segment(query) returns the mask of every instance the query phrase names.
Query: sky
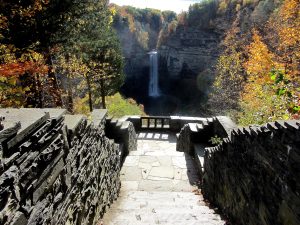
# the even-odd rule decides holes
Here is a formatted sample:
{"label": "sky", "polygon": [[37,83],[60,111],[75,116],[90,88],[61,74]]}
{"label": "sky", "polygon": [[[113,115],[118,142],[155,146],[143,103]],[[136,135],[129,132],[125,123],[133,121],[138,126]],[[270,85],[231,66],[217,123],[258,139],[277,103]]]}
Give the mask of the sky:
{"label": "sky", "polygon": [[128,5],[133,6],[139,8],[151,8],[163,10],[171,10],[176,12],[179,13],[182,11],[187,11],[190,5],[197,2],[200,2],[200,0],[152,0],[110,0],[110,3],[114,3],[121,6],[124,5]]}

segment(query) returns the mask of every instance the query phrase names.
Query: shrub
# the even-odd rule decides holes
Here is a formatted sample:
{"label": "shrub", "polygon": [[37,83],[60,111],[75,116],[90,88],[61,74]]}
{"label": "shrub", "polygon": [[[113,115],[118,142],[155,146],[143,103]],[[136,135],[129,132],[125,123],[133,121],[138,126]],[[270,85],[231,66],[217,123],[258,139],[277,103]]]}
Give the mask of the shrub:
{"label": "shrub", "polygon": [[107,106],[109,115],[115,117],[119,118],[126,115],[142,115],[146,114],[144,112],[143,105],[139,105],[132,99],[125,99],[119,94],[121,93],[117,93],[116,95],[110,96],[107,97]]}

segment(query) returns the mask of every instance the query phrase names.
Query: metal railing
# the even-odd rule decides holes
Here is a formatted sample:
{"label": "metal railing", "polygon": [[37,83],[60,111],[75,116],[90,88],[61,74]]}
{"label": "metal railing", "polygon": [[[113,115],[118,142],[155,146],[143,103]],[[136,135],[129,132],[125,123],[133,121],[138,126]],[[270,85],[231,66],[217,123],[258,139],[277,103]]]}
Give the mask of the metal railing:
{"label": "metal railing", "polygon": [[168,117],[151,116],[147,117],[141,117],[141,128],[144,129],[169,129],[170,127],[170,122],[171,118],[169,117]]}

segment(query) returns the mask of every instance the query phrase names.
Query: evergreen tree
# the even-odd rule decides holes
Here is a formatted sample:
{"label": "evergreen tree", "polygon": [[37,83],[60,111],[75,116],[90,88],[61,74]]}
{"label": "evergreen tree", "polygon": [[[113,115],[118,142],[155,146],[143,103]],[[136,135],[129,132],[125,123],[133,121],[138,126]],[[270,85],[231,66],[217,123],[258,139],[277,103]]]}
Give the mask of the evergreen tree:
{"label": "evergreen tree", "polygon": [[[91,0],[86,0],[82,1],[74,0],[66,12],[62,16],[59,30],[55,34],[52,40],[57,46],[55,53],[57,58],[63,58],[64,67],[69,69],[65,70],[65,77],[68,81],[69,91],[72,81],[69,80],[78,77],[78,73],[82,75],[85,79],[86,87],[89,97],[90,110],[92,110],[94,104],[102,92],[102,104],[105,107],[105,100],[103,96],[110,95],[116,93],[122,84],[123,80],[123,59],[121,55],[120,45],[115,33],[111,28],[112,20],[112,15],[108,8],[108,2],[104,0],[95,1]],[[74,69],[74,64],[70,62],[70,57],[74,57],[82,64]],[[69,104],[74,94],[68,91]],[[72,112],[72,107],[69,108]]]}

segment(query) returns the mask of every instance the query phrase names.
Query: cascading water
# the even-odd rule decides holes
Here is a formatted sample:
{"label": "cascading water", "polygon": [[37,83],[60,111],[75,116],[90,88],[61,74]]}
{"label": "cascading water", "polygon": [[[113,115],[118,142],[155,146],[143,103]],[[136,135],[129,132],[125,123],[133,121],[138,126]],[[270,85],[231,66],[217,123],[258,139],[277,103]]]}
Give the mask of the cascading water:
{"label": "cascading water", "polygon": [[152,51],[148,53],[150,56],[150,74],[149,91],[149,96],[152,97],[159,97],[160,95],[160,91],[158,85],[158,60],[157,51],[153,51],[155,50]]}

